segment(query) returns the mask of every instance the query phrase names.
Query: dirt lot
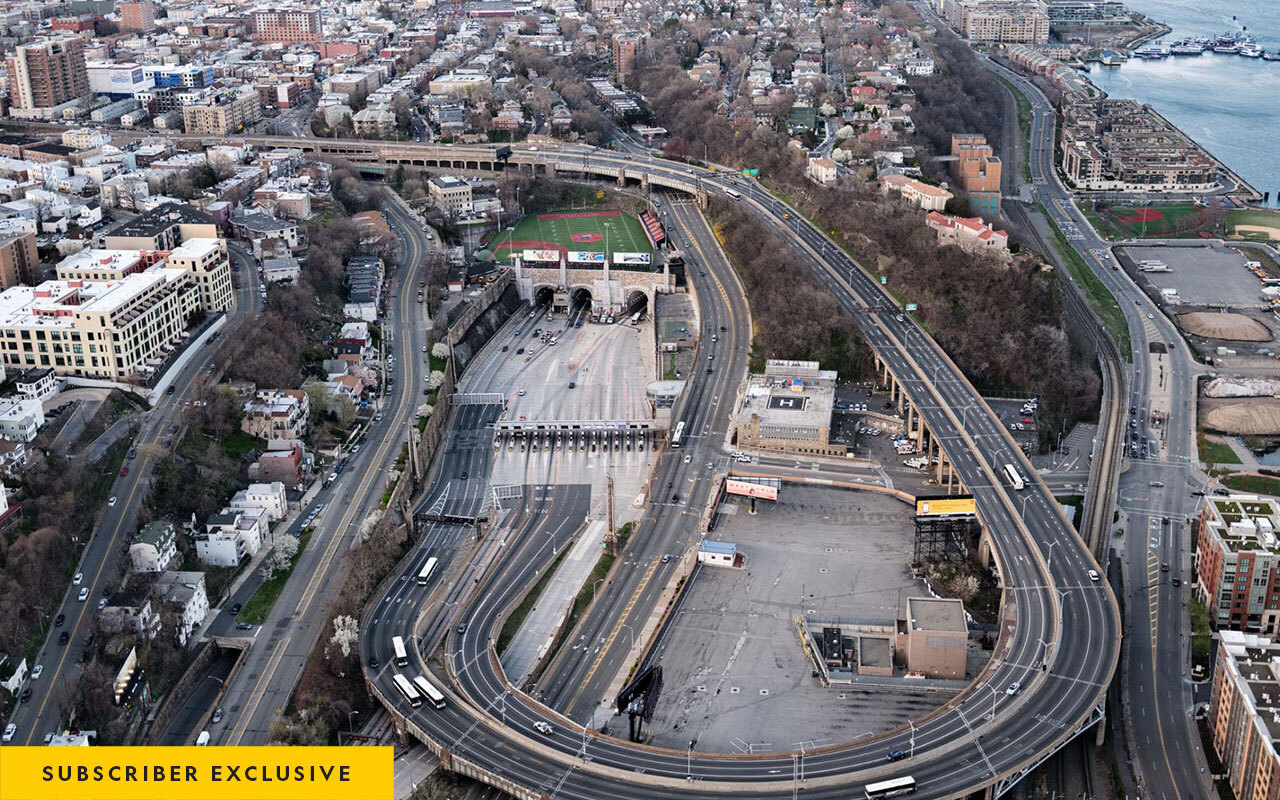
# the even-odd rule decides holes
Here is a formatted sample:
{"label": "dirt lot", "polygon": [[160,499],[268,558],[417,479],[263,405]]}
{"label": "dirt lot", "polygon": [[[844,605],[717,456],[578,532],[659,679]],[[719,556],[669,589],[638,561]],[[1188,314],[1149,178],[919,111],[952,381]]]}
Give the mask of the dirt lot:
{"label": "dirt lot", "polygon": [[1202,423],[1206,429],[1230,434],[1245,435],[1271,435],[1280,434],[1280,400],[1271,398],[1216,400],[1202,397],[1201,402]]}
{"label": "dirt lot", "polygon": [[1189,333],[1211,339],[1230,341],[1265,342],[1273,338],[1267,327],[1260,322],[1243,314],[1214,312],[1192,312],[1176,316],[1178,324]]}

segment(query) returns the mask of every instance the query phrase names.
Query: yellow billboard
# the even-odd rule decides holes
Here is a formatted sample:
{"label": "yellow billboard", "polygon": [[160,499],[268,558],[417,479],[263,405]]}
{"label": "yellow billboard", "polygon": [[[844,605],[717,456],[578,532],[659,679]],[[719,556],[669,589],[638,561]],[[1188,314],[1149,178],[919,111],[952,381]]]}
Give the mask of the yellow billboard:
{"label": "yellow billboard", "polygon": [[917,498],[916,503],[916,516],[954,516],[967,515],[971,516],[976,514],[976,502],[972,496],[953,496],[949,497],[939,497]]}

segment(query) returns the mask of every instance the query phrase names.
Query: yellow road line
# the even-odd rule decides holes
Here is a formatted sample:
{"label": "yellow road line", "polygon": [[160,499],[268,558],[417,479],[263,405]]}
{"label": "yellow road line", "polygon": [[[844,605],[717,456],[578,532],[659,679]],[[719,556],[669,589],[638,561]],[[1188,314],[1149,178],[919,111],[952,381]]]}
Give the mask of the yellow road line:
{"label": "yellow road line", "polygon": [[286,653],[291,637],[286,636],[277,642],[268,661],[268,668],[264,670],[255,684],[252,694],[252,703],[247,712],[241,715],[233,730],[233,737],[228,738],[228,745],[238,745],[247,731],[249,725],[263,696],[262,685],[274,672]]}
{"label": "yellow road line", "polygon": [[600,649],[594,662],[580,685],[584,686],[589,683],[623,627],[626,619],[661,562],[659,558],[655,557],[645,574],[637,586],[627,605],[619,616],[615,626],[604,644]]}

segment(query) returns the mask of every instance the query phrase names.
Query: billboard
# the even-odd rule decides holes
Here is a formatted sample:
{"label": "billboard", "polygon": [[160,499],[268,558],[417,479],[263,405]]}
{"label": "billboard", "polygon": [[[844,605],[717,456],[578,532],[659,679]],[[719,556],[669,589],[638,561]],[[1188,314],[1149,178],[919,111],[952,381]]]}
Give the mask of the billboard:
{"label": "billboard", "polygon": [[778,497],[778,487],[765,485],[729,478],[725,482],[726,493],[730,494],[777,501]]}
{"label": "billboard", "polygon": [[602,252],[582,251],[568,251],[567,256],[568,262],[573,263],[598,264],[603,264],[606,255]]}
{"label": "billboard", "polygon": [[651,265],[651,254],[647,253],[631,252],[614,252],[612,260],[614,264]]}
{"label": "billboard", "polygon": [[920,497],[916,499],[916,516],[971,516],[976,514],[976,502],[972,496],[944,496],[942,497]]}
{"label": "billboard", "polygon": [[539,249],[524,249],[522,252],[522,259],[527,262],[553,262],[558,263],[560,260],[560,254],[557,250]]}

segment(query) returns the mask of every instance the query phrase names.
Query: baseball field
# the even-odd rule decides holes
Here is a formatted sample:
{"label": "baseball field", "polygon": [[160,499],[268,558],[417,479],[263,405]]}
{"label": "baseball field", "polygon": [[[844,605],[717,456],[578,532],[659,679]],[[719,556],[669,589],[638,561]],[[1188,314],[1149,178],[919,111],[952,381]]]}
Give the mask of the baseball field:
{"label": "baseball field", "polygon": [[497,260],[509,260],[523,249],[567,251],[654,253],[640,221],[635,216],[617,211],[587,211],[565,210],[523,217],[513,228],[503,231],[492,240],[490,247]]}

